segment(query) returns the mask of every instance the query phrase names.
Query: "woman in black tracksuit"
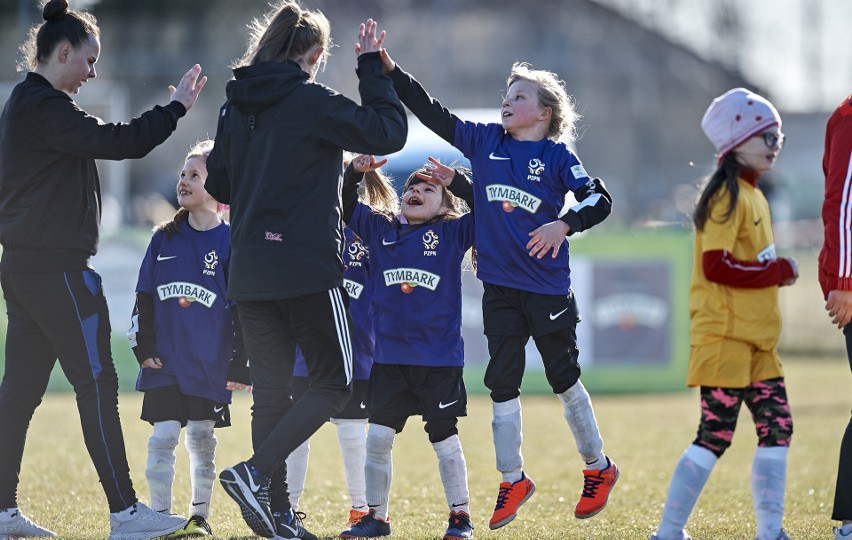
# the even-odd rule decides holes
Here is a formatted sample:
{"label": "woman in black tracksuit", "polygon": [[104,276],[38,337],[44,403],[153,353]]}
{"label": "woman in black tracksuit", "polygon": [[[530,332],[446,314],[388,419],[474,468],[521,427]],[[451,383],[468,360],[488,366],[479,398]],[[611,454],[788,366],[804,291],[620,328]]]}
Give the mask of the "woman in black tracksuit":
{"label": "woman in black tracksuit", "polygon": [[198,81],[200,66],[193,67],[172,91],[172,101],[165,107],[158,106],[126,124],[108,124],[82,111],[71,99],[85,81],[96,77],[95,64],[101,51],[96,19],[88,13],[71,11],[66,0],[51,0],[44,8],[44,22],[33,30],[26,46],[30,71],[12,92],[0,117],[0,242],[3,248],[0,277],[8,314],[4,375],[0,394],[0,536],[53,536],[52,532],[31,522],[17,508],[17,489],[24,445],[31,417],[41,401],[57,358],[76,395],[86,445],[108,500],[112,534],[130,538],[149,538],[170,532],[184,525],[181,519],[155,513],[137,501],[130,477],[117,408],[117,379],[110,351],[110,324],[100,277],[87,262],[97,252],[101,198],[95,159],[124,159],[144,156],[169,137],[206,82],[206,77]]}
{"label": "woman in black tracksuit", "polygon": [[[239,307],[246,351],[250,361],[254,403],[252,423],[254,454],[248,461],[223,471],[220,478],[226,490],[240,505],[247,522],[257,535],[309,538],[295,521],[288,500],[284,459],[339,410],[351,394],[352,368],[349,316],[343,284],[341,193],[343,150],[369,154],[388,154],[403,148],[407,131],[405,111],[383,70],[378,52],[385,35],[376,36],[376,24],[371,20],[361,27],[358,49],[359,90],[362,106],[313,80],[326,57],[330,41],[329,23],[321,12],[303,10],[293,2],[285,2],[254,26],[254,38],[226,88],[227,100],[221,110],[215,146],[208,160],[207,191],[217,200],[230,205],[232,247],[229,292]],[[293,406],[289,393],[297,344],[305,356],[311,383],[301,400]],[[274,476],[271,505],[267,483]]]}

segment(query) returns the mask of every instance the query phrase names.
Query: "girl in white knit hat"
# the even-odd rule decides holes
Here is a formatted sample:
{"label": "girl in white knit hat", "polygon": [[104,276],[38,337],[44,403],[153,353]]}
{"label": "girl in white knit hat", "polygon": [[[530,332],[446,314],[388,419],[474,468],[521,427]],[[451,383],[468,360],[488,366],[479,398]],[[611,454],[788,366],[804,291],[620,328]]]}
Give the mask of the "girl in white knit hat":
{"label": "girl in white knit hat", "polygon": [[694,211],[695,237],[694,262],[690,288],[691,350],[687,381],[689,387],[700,387],[701,418],[696,438],[682,456],[675,468],[659,528],[651,540],[691,539],[684,527],[714,466],[731,443],[741,405],[745,403],[752,414],[758,439],[751,475],[758,540],[790,540],[782,528],[785,491],[787,453],[792,433],[792,421],[777,346],[781,326],[777,287],[794,284],[799,275],[794,258],[777,258],[768,202],[756,184],[759,175],[771,170],[784,142],[780,116],[769,100],[739,87],[715,99],[704,115],[701,127],[718,151],[718,168],[707,180]]}

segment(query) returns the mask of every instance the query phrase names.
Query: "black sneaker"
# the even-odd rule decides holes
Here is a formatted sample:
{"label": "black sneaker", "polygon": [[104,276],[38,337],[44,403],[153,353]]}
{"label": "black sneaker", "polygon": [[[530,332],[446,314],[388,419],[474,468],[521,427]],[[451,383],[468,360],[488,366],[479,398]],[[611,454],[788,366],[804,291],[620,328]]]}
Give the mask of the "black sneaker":
{"label": "black sneaker", "polygon": [[276,527],[276,534],[271,540],[297,540],[301,539],[310,540],[318,540],[317,536],[304,529],[302,521],[306,516],[304,513],[291,511],[283,514],[279,513],[273,514]]}
{"label": "black sneaker", "polygon": [[225,491],[239,504],[244,520],[256,535],[268,538],[274,537],[276,533],[272,513],[269,506],[270,502],[270,479],[247,462],[242,462],[234,466],[223,470],[218,477]]}

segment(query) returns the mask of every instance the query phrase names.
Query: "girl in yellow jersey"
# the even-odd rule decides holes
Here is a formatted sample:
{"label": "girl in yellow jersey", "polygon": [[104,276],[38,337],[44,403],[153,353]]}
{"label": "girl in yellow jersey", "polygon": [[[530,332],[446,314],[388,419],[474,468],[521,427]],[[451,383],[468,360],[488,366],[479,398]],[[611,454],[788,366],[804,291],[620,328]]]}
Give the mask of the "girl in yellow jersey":
{"label": "girl in yellow jersey", "polygon": [[701,416],[697,437],[682,456],[675,469],[660,526],[651,540],[690,539],[684,527],[715,463],[730,445],[742,403],[752,412],[759,443],[752,466],[752,487],[758,540],[789,540],[782,528],[786,474],[787,450],[792,436],[792,421],[777,346],[781,326],[777,287],[793,284],[799,276],[794,258],[777,258],[768,203],[756,182],[759,175],[771,170],[784,142],[779,114],[768,100],[739,87],[715,99],[704,115],[701,127],[719,152],[719,166],[706,183],[696,207],[693,219],[696,228],[694,258],[690,292],[691,348],[687,385],[700,388]]}

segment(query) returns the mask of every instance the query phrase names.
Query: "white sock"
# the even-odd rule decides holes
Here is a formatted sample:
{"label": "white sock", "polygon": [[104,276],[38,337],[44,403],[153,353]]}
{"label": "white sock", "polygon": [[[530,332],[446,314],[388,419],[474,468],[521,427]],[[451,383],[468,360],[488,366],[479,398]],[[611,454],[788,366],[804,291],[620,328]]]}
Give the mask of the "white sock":
{"label": "white sock", "polygon": [[758,540],[776,540],[781,532],[782,526],[786,483],[787,447],[775,446],[777,447],[758,447],[755,453],[752,468],[751,480]]}
{"label": "white sock", "polygon": [[687,448],[676,466],[671,482],[660,525],[657,532],[658,540],[667,540],[673,538],[680,539],[687,522],[697,500],[718,458],[711,451],[696,445],[692,445]]}
{"label": "white sock", "polygon": [[365,475],[366,495],[369,508],[375,511],[375,516],[380,519],[386,520],[388,516],[389,496],[392,479],[392,449],[396,431],[389,427],[370,423],[368,432],[366,446]]}
{"label": "white sock", "polygon": [[432,444],[439,461],[439,469],[448,505],[451,512],[464,512],[470,516],[468,484],[466,462],[458,435],[452,435],[446,439]]}
{"label": "white sock", "polygon": [[148,442],[148,453],[146,471],[146,476],[150,491],[150,502],[151,508],[158,512],[171,513],[172,505],[172,487],[175,475],[175,449],[178,445],[181,426],[179,421],[154,422],[153,432]]}
{"label": "white sock", "polygon": [[496,467],[502,474],[502,481],[513,483],[521,479],[523,466],[523,458],[521,450],[523,436],[522,431],[522,419],[520,398],[515,398],[504,402],[493,402],[493,410],[492,431],[496,457]]}
{"label": "white sock", "polygon": [[585,470],[602,470],[608,466],[607,460],[603,452],[603,442],[598,427],[592,406],[591,399],[582,382],[578,380],[573,386],[558,395],[563,405],[564,416],[573,434],[577,448],[585,464]]}
{"label": "white sock", "polygon": [[310,447],[310,438],[295,449],[286,459],[287,481],[289,492],[289,499],[291,508],[295,511],[298,510],[300,499],[303,494],[308,466]]}
{"label": "white sock", "polygon": [[345,477],[352,508],[362,511],[367,511],[366,489],[364,468],[366,459],[366,419],[339,419],[331,418],[331,422],[337,426],[338,440],[343,460]]}
{"label": "white sock", "polygon": [[186,427],[185,445],[189,453],[189,460],[192,495],[188,512],[189,516],[199,515],[205,519],[209,517],[214,483],[216,479],[215,453],[217,441],[214,431],[215,421],[211,420],[195,421],[189,420]]}
{"label": "white sock", "polygon": [[116,519],[120,521],[128,521],[135,518],[134,517],[135,512],[137,512],[140,501],[136,501],[138,502],[131,505],[125,509],[121,511],[109,514]]}

